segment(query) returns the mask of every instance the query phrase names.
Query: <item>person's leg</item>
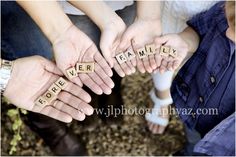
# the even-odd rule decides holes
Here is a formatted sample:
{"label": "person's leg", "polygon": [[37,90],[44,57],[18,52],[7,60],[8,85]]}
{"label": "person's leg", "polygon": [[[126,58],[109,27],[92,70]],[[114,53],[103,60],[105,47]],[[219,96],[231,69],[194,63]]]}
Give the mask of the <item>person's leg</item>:
{"label": "person's leg", "polygon": [[169,106],[172,102],[171,94],[170,93],[170,89],[174,72],[169,71],[162,74],[161,75],[158,71],[157,73],[152,75],[154,86],[154,90],[152,90],[150,94],[153,101],[154,111],[150,114],[145,116],[148,122],[148,124],[149,130],[153,132],[153,133],[157,133],[162,134],[168,124],[169,120],[169,116],[168,109],[169,111]]}
{"label": "person's leg", "polygon": [[[29,16],[25,13],[21,7],[14,2],[1,2],[1,15],[2,19],[1,40],[2,46],[1,44],[2,55],[1,57],[8,60],[13,60],[18,58],[30,56],[35,55],[39,55],[51,59],[52,57],[52,51],[50,43]],[[27,117],[25,121],[29,126],[32,130],[39,134],[44,140],[47,145],[49,145],[53,152],[57,155],[86,155],[84,146],[80,143],[80,139],[77,139],[73,133],[70,133],[65,123],[63,123],[43,115],[31,112],[28,112]]]}

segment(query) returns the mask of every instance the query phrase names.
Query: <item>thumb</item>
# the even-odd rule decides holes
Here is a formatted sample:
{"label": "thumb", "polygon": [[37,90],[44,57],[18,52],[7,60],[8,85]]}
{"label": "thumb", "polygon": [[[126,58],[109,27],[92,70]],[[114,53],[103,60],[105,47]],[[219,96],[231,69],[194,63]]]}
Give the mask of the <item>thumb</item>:
{"label": "thumb", "polygon": [[55,64],[54,62],[53,64],[53,62],[46,59],[44,61],[44,67],[46,71],[47,69],[47,71],[55,74],[58,75],[62,76],[63,74],[60,70]]}
{"label": "thumb", "polygon": [[107,49],[102,50],[103,54],[103,55],[105,59],[108,63],[111,68],[114,66],[113,58],[112,53],[109,49],[105,48]]}
{"label": "thumb", "polygon": [[133,37],[133,31],[132,31],[128,29],[126,30],[128,31],[125,31],[121,38],[120,43],[118,47],[119,50],[121,50],[125,51],[131,44],[131,40]]}
{"label": "thumb", "polygon": [[169,35],[162,35],[164,36],[156,37],[154,41],[156,45],[164,45],[169,39]]}

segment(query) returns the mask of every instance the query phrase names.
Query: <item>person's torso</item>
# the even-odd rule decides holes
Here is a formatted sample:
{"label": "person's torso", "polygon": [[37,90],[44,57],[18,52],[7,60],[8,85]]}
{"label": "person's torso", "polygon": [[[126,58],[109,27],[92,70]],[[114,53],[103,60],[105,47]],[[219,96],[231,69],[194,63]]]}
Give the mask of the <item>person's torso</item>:
{"label": "person's torso", "polygon": [[217,1],[181,1],[176,0],[172,1],[163,1],[162,6],[162,24],[163,34],[172,33],[179,33],[187,27],[186,22],[188,20],[195,15],[203,11],[207,10],[213,6]]}
{"label": "person's torso", "polygon": [[181,119],[190,127],[194,127],[203,135],[225,118],[235,111],[235,70],[235,44],[226,37],[225,33],[228,26],[227,21],[224,14],[219,14],[211,24],[211,26],[207,32],[201,40],[198,50],[194,54],[180,70],[173,82],[171,89],[172,96],[176,105],[177,109],[181,110],[185,107],[188,111],[192,110],[190,114],[180,114]]}

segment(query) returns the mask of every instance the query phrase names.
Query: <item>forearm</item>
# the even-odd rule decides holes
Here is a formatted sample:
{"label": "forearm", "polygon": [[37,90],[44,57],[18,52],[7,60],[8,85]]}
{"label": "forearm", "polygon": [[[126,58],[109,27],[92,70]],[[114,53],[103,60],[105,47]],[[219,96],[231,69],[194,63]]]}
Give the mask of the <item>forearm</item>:
{"label": "forearm", "polygon": [[180,37],[187,43],[188,47],[188,53],[187,58],[191,57],[193,54],[197,49],[199,45],[199,37],[197,33],[197,32],[194,31],[191,27],[187,27],[183,32],[179,33]]}
{"label": "forearm", "polygon": [[137,15],[136,15],[138,19],[153,20],[161,20],[161,4],[163,4],[159,1],[138,1],[137,4]]}
{"label": "forearm", "polygon": [[69,1],[70,3],[79,9],[83,11],[86,15],[90,17],[90,19],[101,29],[99,30],[104,30],[106,26],[110,25],[111,24],[117,24],[121,22],[123,22],[121,18],[104,2],[102,1]]}
{"label": "forearm", "polygon": [[70,20],[60,7],[57,1],[17,1],[18,4],[23,7],[26,12],[27,12],[40,28],[51,42],[53,43],[57,37],[68,29],[72,24]]}

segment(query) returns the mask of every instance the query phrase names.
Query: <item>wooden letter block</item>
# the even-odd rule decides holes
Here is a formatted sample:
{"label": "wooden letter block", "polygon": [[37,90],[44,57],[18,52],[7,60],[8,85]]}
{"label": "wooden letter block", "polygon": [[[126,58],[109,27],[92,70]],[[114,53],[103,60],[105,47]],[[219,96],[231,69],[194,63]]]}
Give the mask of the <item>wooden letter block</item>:
{"label": "wooden letter block", "polygon": [[177,58],[177,50],[176,49],[170,48],[170,52],[169,55],[175,58],[176,56]]}
{"label": "wooden letter block", "polygon": [[169,55],[170,47],[166,46],[161,46],[160,51],[160,55],[163,56],[168,57]]}
{"label": "wooden letter block", "polygon": [[73,67],[66,70],[66,71],[69,78],[71,79],[78,76],[76,69]]}
{"label": "wooden letter block", "polygon": [[119,64],[121,64],[127,61],[127,59],[124,53],[121,53],[117,55],[116,54],[116,58]]}
{"label": "wooden letter block", "polygon": [[150,44],[145,46],[147,54],[147,55],[151,55],[156,53],[155,49],[155,45],[154,44]]}
{"label": "wooden letter block", "polygon": [[79,73],[87,73],[94,72],[95,68],[95,64],[92,62],[90,63],[77,63],[76,66],[76,71]]}
{"label": "wooden letter block", "polygon": [[55,83],[58,87],[62,89],[62,90],[65,89],[66,85],[67,87],[68,82],[64,79],[61,77],[55,82]]}
{"label": "wooden letter block", "polygon": [[46,94],[45,92],[42,97],[49,103],[50,103],[57,98],[57,94],[56,96],[53,92],[47,91],[46,90]]}
{"label": "wooden letter block", "polygon": [[53,84],[49,87],[48,91],[49,91],[55,94],[56,95],[58,95],[61,90],[62,89],[55,84]]}
{"label": "wooden letter block", "polygon": [[147,56],[145,48],[141,48],[137,50],[138,55],[140,59],[145,58]]}
{"label": "wooden letter block", "polygon": [[132,50],[128,50],[124,53],[127,59],[130,60],[134,58],[135,58],[136,55],[135,54]]}
{"label": "wooden letter block", "polygon": [[49,104],[48,103],[41,95],[35,102],[35,105],[37,105],[41,107],[43,107]]}

